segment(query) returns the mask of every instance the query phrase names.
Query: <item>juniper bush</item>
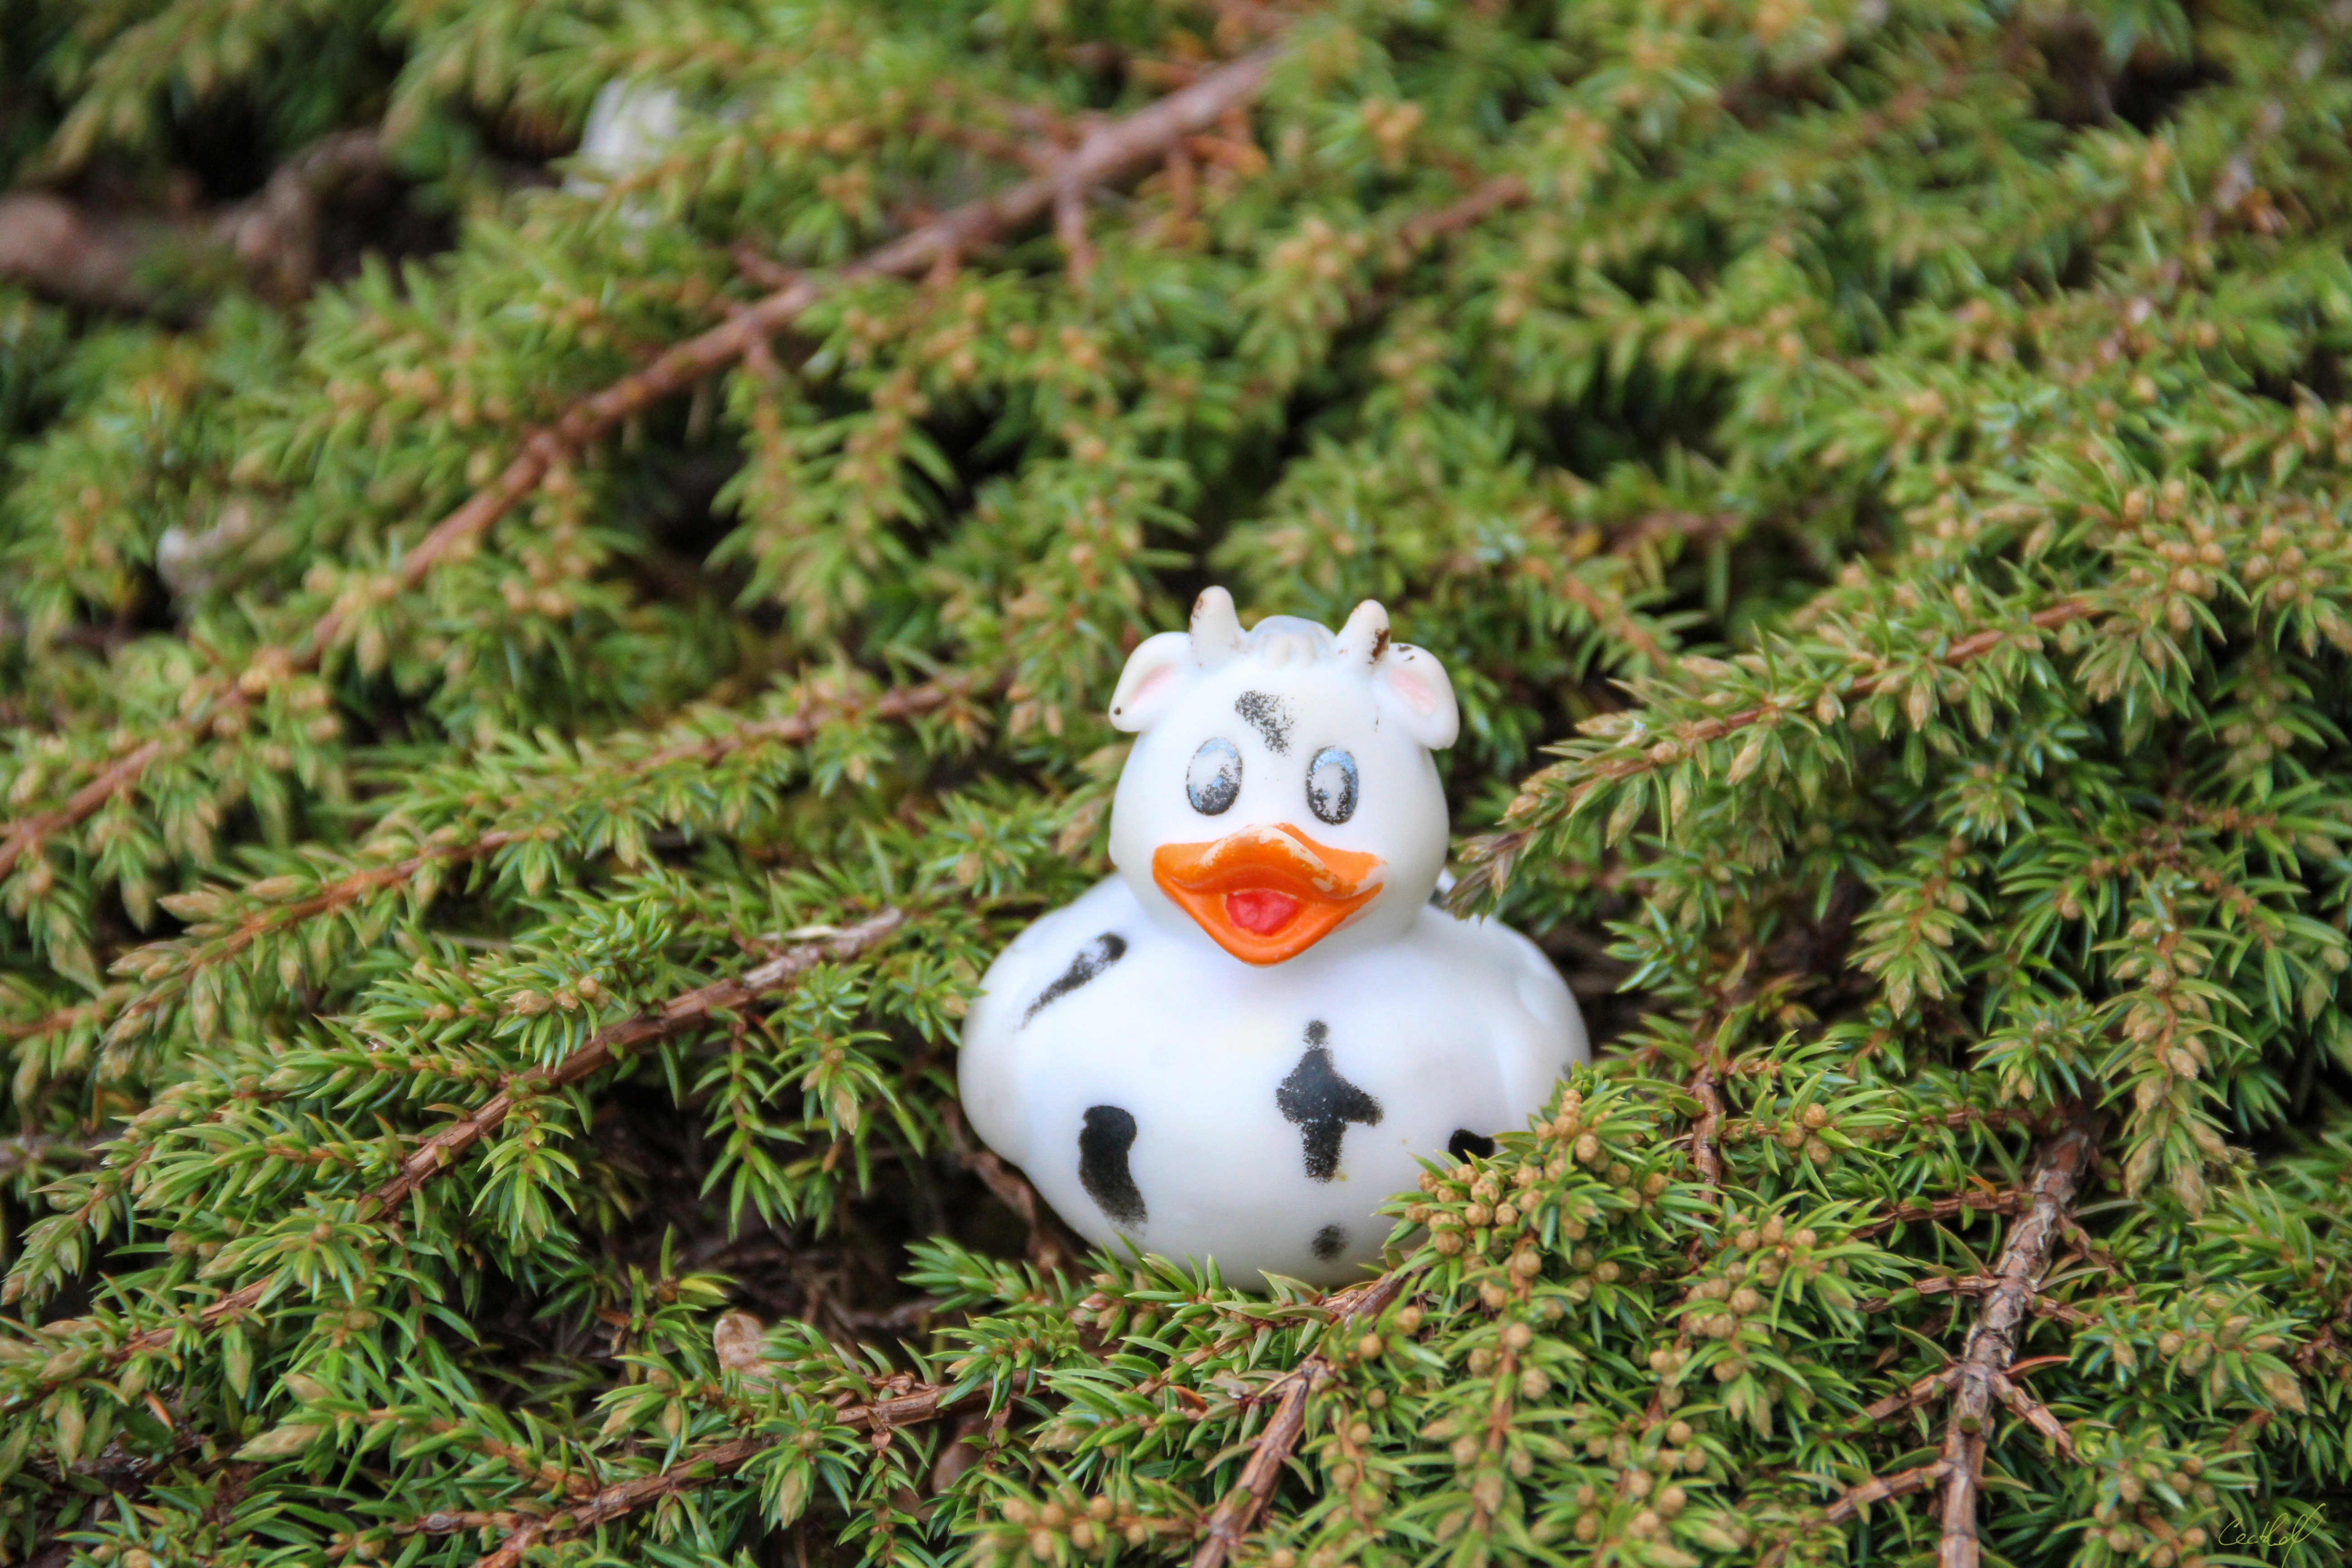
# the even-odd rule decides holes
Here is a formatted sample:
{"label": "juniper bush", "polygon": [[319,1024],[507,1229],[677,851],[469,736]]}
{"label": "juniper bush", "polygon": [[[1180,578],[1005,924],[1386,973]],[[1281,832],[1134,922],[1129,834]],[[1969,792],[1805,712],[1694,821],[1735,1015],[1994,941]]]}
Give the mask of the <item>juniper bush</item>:
{"label": "juniper bush", "polygon": [[[2331,1564],[2352,1544],[2352,946],[2351,8],[2301,0],[15,0],[0,15],[0,1563],[1449,1564]],[[1373,595],[1454,675],[1455,903],[1537,932],[1580,991],[1602,1045],[1536,1122],[1396,1196],[1387,1270],[1341,1291],[1255,1290],[1160,1259],[1087,1255],[963,1127],[951,1097],[957,1024],[996,947],[1099,875],[1118,747],[1102,710],[1126,651],[1216,581],[1252,612],[1339,617]],[[570,153],[612,85],[660,97],[671,132],[593,169]]]}

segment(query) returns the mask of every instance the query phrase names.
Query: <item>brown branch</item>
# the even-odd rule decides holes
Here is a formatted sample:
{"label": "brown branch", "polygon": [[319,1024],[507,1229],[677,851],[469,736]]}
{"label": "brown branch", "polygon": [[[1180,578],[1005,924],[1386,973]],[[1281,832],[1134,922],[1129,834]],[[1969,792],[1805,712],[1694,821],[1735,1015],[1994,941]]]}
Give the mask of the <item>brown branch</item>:
{"label": "brown branch", "polygon": [[[514,1568],[530,1548],[547,1532],[542,1521],[533,1521],[521,1525],[499,1547],[478,1560],[477,1568]],[[745,1457],[733,1459],[734,1466],[742,1463]],[[685,1481],[679,1489],[693,1483]]]}
{"label": "brown branch", "polygon": [[86,1023],[98,1022],[111,1016],[110,1008],[120,1003],[130,988],[118,984],[107,987],[89,1001],[62,1006],[34,1019],[0,1025],[0,1039],[14,1041],[59,1033]]}
{"label": "brown branch", "polygon": [[73,1139],[26,1134],[0,1140],[0,1177],[10,1177],[25,1170],[47,1163],[78,1163],[87,1161],[94,1152],[89,1144]]}
{"label": "brown branch", "polygon": [[235,254],[259,291],[284,301],[298,300],[310,289],[320,272],[320,216],[323,199],[336,189],[386,174],[390,167],[381,138],[373,129],[338,132],[314,144],[276,170],[259,193],[225,212],[213,225],[215,237]]}
{"label": "brown branch", "polygon": [[1674,662],[1671,653],[1645,628],[1623,602],[1612,604],[1571,569],[1552,576],[1551,586],[1577,607],[1604,634],[1612,635],[1661,672],[1670,668]]}
{"label": "brown branch", "polygon": [[[1692,1162],[1712,1201],[1718,1201],[1725,1173],[1718,1140],[1727,1111],[1717,1077],[1723,1067],[1717,1057],[1722,1026],[1734,1011],[1753,1000],[1762,988],[1750,980],[1749,955],[1743,955],[1736,965],[1714,983],[1715,998],[1691,1028],[1695,1062],[1684,1088],[1699,1104],[1699,1113],[1692,1119],[1689,1139]],[[1679,1371],[1663,1373],[1646,1405],[1643,1419],[1644,1429],[1654,1427],[1668,1418],[1670,1391],[1679,1387]],[[1677,1320],[1673,1349],[1678,1356],[1686,1356],[1694,1337],[1695,1315],[1685,1310]],[[1696,1235],[1685,1252],[1687,1265],[1696,1271],[1705,1255],[1704,1238]],[[1685,1286],[1675,1304],[1685,1308],[1692,1300],[1692,1287]]]}
{"label": "brown branch", "polygon": [[[1885,1477],[1873,1476],[1850,1489],[1825,1509],[1821,1522],[1831,1524],[1842,1523],[1862,1515],[1868,1505],[1922,1490],[1938,1481],[1945,1474],[1946,1464],[1940,1459]],[[1759,1558],[1759,1568],[1777,1568],[1787,1560],[1792,1542],[1785,1537]]]}
{"label": "brown branch", "polygon": [[1605,552],[1615,555],[1628,554],[1646,546],[1674,539],[1704,542],[1728,535],[1746,521],[1741,514],[1729,511],[1706,514],[1669,510],[1650,511],[1613,529],[1607,537]]}
{"label": "brown branch", "polygon": [[[1724,980],[1719,996],[1692,1029],[1696,1061],[1684,1087],[1700,1103],[1700,1113],[1693,1119],[1689,1137],[1693,1165],[1713,1198],[1719,1194],[1725,1173],[1717,1137],[1727,1111],[1717,1078],[1716,1046],[1724,1019],[1752,990],[1747,980],[1748,967],[1745,960]],[[1669,1371],[1662,1374],[1646,1405],[1643,1419],[1644,1429],[1654,1427],[1669,1417],[1669,1390],[1679,1386],[1679,1372]],[[1673,1349],[1679,1355],[1686,1354],[1694,1338],[1695,1316],[1685,1310],[1677,1320]],[[1691,1268],[1696,1269],[1703,1256],[1703,1243],[1696,1236],[1685,1256]],[[1690,1287],[1685,1287],[1676,1303],[1686,1306],[1693,1299]]]}
{"label": "brown branch", "polygon": [[[1162,160],[1171,148],[1244,110],[1258,92],[1276,50],[1268,45],[1223,66],[1138,111],[1093,129],[1076,148],[1053,159],[1049,172],[950,210],[822,279],[805,275],[731,314],[726,322],[671,348],[525,438],[520,452],[490,483],[442,520],[402,560],[396,585],[413,591],[441,562],[467,551],[481,534],[537,489],[549,475],[631,417],[742,358],[788,327],[828,288],[856,278],[921,276],[940,258],[961,256],[1050,214],[1063,190],[1112,184]],[[164,748],[158,738],[117,761],[58,810],[0,826],[0,877],[41,837],[85,819],[112,796],[131,787]],[[293,668],[310,668],[322,660],[362,606],[358,597],[345,597],[322,614],[287,651]],[[186,736],[218,715],[214,702],[200,702],[169,731]],[[218,700],[240,707],[247,699],[233,686]]]}
{"label": "brown branch", "polygon": [[514,1076],[501,1091],[467,1116],[441,1129],[413,1150],[395,1175],[362,1197],[362,1210],[389,1213],[500,1125],[520,1100],[577,1082],[609,1064],[616,1056],[703,1023],[715,1012],[740,1008],[761,995],[782,989],[821,963],[850,959],[868,950],[898,930],[905,916],[891,908],[824,940],[801,944],[737,977],[721,980],[673,998],[657,1010],[604,1026],[573,1052],[554,1064]]}
{"label": "brown branch", "polygon": [[[109,1039],[118,1038],[140,1019],[160,1010],[188,987],[201,971],[228,961],[266,935],[346,908],[370,893],[405,885],[429,866],[479,858],[525,836],[522,830],[498,830],[459,843],[432,846],[397,862],[357,870],[306,897],[251,912],[223,937],[198,939],[215,945],[197,962],[192,962],[130,997],[110,1024]],[[130,955],[134,962],[142,952],[152,952],[178,943],[158,943]]]}
{"label": "brown branch", "polygon": [[[56,810],[7,823],[0,836],[0,878],[7,875],[21,856],[51,833],[85,819],[115,795],[133,784],[164,748],[163,739],[150,740],[112,763]],[[177,728],[187,728],[185,720]]]}
{"label": "brown branch", "polygon": [[[1690,747],[1719,740],[1768,721],[1775,721],[1796,706],[1786,699],[1777,699],[1727,714],[1685,723],[1659,732],[1657,742],[1677,755],[1686,755]],[[1506,868],[1536,836],[1534,826],[1517,826],[1471,840],[1465,858],[1465,868],[1453,898],[1461,901],[1478,885],[1499,885],[1498,870]],[[1654,770],[1664,763],[1651,749],[1622,755],[1558,763],[1533,775],[1537,779],[1559,776],[1580,765],[1585,774],[1561,804],[1562,813],[1571,811],[1593,788]],[[1946,647],[1939,661],[1949,668],[1966,664],[2012,641],[2018,633],[2010,628],[1989,628],[1960,638]],[[2036,631],[2047,631],[2094,614],[2088,599],[2069,597],[2029,615],[2027,624]],[[1906,672],[1890,668],[1848,677],[1840,695],[1851,702],[1873,696]],[[1523,817],[1537,803],[1524,789],[1505,816],[1507,821]],[[1837,689],[1833,679],[1823,682],[1824,689]]]}
{"label": "brown branch", "polygon": [[259,293],[287,303],[308,292],[319,274],[321,212],[327,198],[348,184],[386,177],[391,166],[376,132],[356,129],[330,135],[280,165],[258,194],[209,212],[113,209],[81,204],[52,192],[25,191],[0,197],[0,274],[67,303],[121,310],[175,314],[196,301],[182,293],[189,279],[205,277],[207,257],[231,261]]}
{"label": "brown branch", "polygon": [[943,1105],[945,1125],[960,1163],[1021,1219],[1027,1232],[1025,1251],[1031,1262],[1046,1272],[1064,1270],[1085,1251],[1084,1246],[1067,1229],[1021,1172],[971,1138],[958,1104],[951,1100]]}
{"label": "brown branch", "polygon": [[[1307,1405],[1313,1394],[1337,1373],[1335,1365],[1318,1349],[1265,1390],[1278,1398],[1275,1413],[1255,1441],[1235,1488],[1219,1503],[1203,1530],[1203,1538],[1191,1562],[1191,1568],[1223,1568],[1230,1554],[1255,1523],[1270,1498],[1279,1472],[1304,1435]],[[1323,1303],[1333,1310],[1335,1325],[1375,1317],[1400,1295],[1409,1279],[1405,1270],[1396,1270],[1367,1283],[1326,1297]]]}
{"label": "brown branch", "polygon": [[[499,1127],[522,1100],[579,1081],[635,1047],[677,1034],[704,1022],[715,1012],[735,1009],[785,987],[822,962],[845,960],[866,952],[896,931],[904,921],[902,911],[888,908],[862,922],[790,950],[735,978],[719,981],[673,998],[657,1010],[606,1026],[558,1063],[511,1076],[499,1093],[471,1114],[441,1129],[417,1146],[394,1176],[362,1196],[359,1206],[363,1215],[389,1213]],[[185,1319],[134,1333],[104,1353],[115,1364],[136,1355],[167,1349],[184,1327],[207,1330],[259,1304],[284,1276],[271,1274],[221,1297]],[[45,1332],[58,1333],[89,1325],[88,1319],[55,1323]]]}
{"label": "brown branch", "polygon": [[1885,1478],[1873,1477],[1830,1505],[1823,1517],[1827,1522],[1838,1523],[1857,1516],[1866,1505],[1922,1489],[1942,1479],[1946,1466],[1939,1460]]}
{"label": "brown branch", "polygon": [[[192,1321],[195,1327],[209,1330],[226,1319],[238,1316],[257,1305],[268,1293],[275,1277],[265,1277],[213,1301],[195,1313]],[[114,1349],[106,1359],[118,1363],[136,1355],[168,1349],[184,1323],[173,1323],[135,1333]],[[62,1323],[56,1326],[60,1329],[73,1326]]]}
{"label": "brown branch", "polygon": [[[226,936],[194,934],[146,944],[121,962],[136,970],[142,960],[178,951],[194,953],[184,966],[139,988],[113,986],[90,1002],[77,1004],[27,1023],[0,1026],[0,1038],[51,1034],[93,1018],[109,1024],[108,1039],[119,1039],[140,1018],[156,1012],[188,987],[198,973],[233,958],[261,937],[346,908],[366,896],[404,886],[429,867],[481,858],[540,830],[530,827],[489,829],[470,839],[431,845],[396,862],[356,870],[305,897],[249,913]],[[613,777],[631,777],[680,761],[713,763],[758,743],[797,744],[810,740],[824,724],[857,715],[893,721],[920,716],[992,685],[990,678],[951,677],[883,691],[868,704],[854,699],[819,698],[799,711],[780,718],[736,723],[719,735],[656,750],[614,771]],[[525,814],[508,802],[509,821],[523,814],[544,819],[548,811],[535,804]]]}
{"label": "brown branch", "polygon": [[1993,1402],[2016,1355],[2016,1346],[2054,1242],[2072,1212],[2077,1193],[2096,1152],[2091,1127],[2078,1123],[2057,1135],[2041,1151],[2028,1188],[2032,1204],[2012,1226],[1980,1313],[1956,1368],[1956,1386],[1946,1435],[1938,1568],[1979,1568],[1982,1555],[1976,1517]]}
{"label": "brown branch", "polygon": [[866,707],[857,700],[823,700],[782,718],[735,724],[723,734],[657,751],[621,770],[625,777],[678,761],[717,762],[757,742],[795,745],[812,739],[824,724],[854,716],[895,720],[919,717],[963,697],[991,689],[1002,677],[953,677],[884,690]]}
{"label": "brown branch", "polygon": [[67,303],[136,312],[152,308],[153,298],[138,278],[146,262],[172,247],[187,245],[198,230],[192,223],[158,213],[111,212],[86,206],[52,192],[25,191],[0,197],[0,276],[24,284],[41,295]]}
{"label": "brown branch", "polygon": [[[476,1568],[512,1568],[533,1545],[573,1540],[615,1519],[726,1476],[789,1438],[781,1435],[738,1438],[700,1451],[661,1471],[600,1489],[548,1518],[436,1511],[395,1528],[395,1534],[449,1534],[488,1524],[509,1529],[508,1539],[477,1562]],[[834,1422],[856,1430],[877,1432],[933,1420],[985,1396],[980,1392],[949,1402],[946,1385],[924,1385],[909,1393],[835,1411]]]}
{"label": "brown branch", "polygon": [[1469,229],[1496,211],[1526,203],[1531,194],[1525,179],[1516,174],[1491,178],[1467,195],[1446,206],[1409,218],[1398,230],[1398,238],[1408,250],[1417,250],[1440,238]]}
{"label": "brown branch", "polygon": [[[1945,1486],[1937,1568],[1978,1568],[1981,1555],[1975,1520],[1991,1404],[1996,1399],[2071,1459],[2079,1458],[2070,1435],[2054,1415],[2017,1384],[2018,1376],[2067,1360],[2063,1355],[2017,1360],[2016,1340],[2029,1312],[2087,1321],[2087,1315],[2042,1298],[2038,1289],[2055,1241],[2068,1228],[2077,1191],[2096,1151],[2091,1128],[2078,1121],[2044,1144],[2025,1191],[2031,1202],[2011,1229],[1994,1274],[1927,1279],[1911,1287],[1918,1294],[1981,1294],[1985,1303],[1960,1359],[1872,1404],[1860,1413],[1857,1425],[1875,1424],[1951,1392],[1944,1454],[1937,1461],[1884,1479],[1873,1478],[1832,1504],[1822,1517],[1833,1524],[1854,1517],[1864,1505],[1940,1483]],[[1969,1194],[1906,1209],[1853,1233],[1856,1237],[1907,1220],[1948,1217],[1969,1208],[1995,1208],[2018,1213],[2020,1194]],[[1883,1310],[1891,1297],[1861,1302],[1864,1310]]]}
{"label": "brown branch", "polygon": [[2071,1460],[2079,1460],[2079,1456],[2069,1432],[2044,1405],[2031,1396],[2006,1373],[1997,1372],[1991,1377],[1992,1393],[2015,1415],[2050,1440],[2062,1456]]}
{"label": "brown branch", "polygon": [[[805,275],[734,313],[722,324],[675,346],[620,381],[577,404],[553,425],[536,432],[494,481],[438,523],[402,563],[402,585],[413,589],[440,561],[465,546],[534,490],[549,473],[629,418],[744,356],[751,345],[787,329],[829,286],[857,278],[919,276],[941,255],[961,255],[1049,214],[1064,190],[1110,184],[1159,161],[1179,139],[1205,129],[1256,96],[1275,52],[1270,46],[1238,59],[1126,118],[1097,127],[1074,150],[1055,159],[1049,172],[1021,182],[1004,192],[962,205],[843,268],[829,281]],[[347,615],[339,605],[311,628],[298,651],[304,663],[314,661],[341,632]]]}
{"label": "brown branch", "polygon": [[1864,1424],[1875,1424],[1927,1402],[1948,1390],[1958,1379],[1957,1364],[1947,1366],[1920,1379],[1905,1388],[1876,1401],[1863,1411],[1860,1419]]}
{"label": "brown branch", "polygon": [[[1174,1383],[1180,1370],[1193,1370],[1209,1362],[1223,1359],[1272,1328],[1283,1327],[1285,1315],[1328,1323],[1333,1321],[1332,1307],[1352,1300],[1353,1293],[1367,1287],[1348,1287],[1311,1303],[1295,1304],[1286,1315],[1263,1310],[1244,1312],[1220,1306],[1219,1310],[1246,1326],[1243,1331],[1202,1343],[1171,1362],[1129,1391],[1136,1396],[1147,1397],[1174,1385],[1181,1394],[1192,1393]],[[1097,1292],[1081,1306],[1108,1304],[1109,1299]]]}
{"label": "brown branch", "polygon": [[575,1501],[593,1498],[600,1489],[593,1479],[570,1469],[557,1461],[538,1459],[524,1449],[471,1429],[463,1423],[445,1418],[420,1420],[393,1408],[370,1409],[363,1418],[371,1423],[394,1425],[407,1430],[439,1435],[456,1435],[466,1446],[486,1457],[499,1459],[524,1479],[562,1493]]}
{"label": "brown branch", "polygon": [[[1982,1275],[1927,1277],[1907,1288],[1920,1297],[1948,1293],[1982,1297],[2001,1283],[1993,1276]],[[2033,1312],[2076,1326],[2086,1325],[2095,1321],[2090,1314],[2037,1293],[2031,1303]],[[1895,1300],[1893,1296],[1867,1298],[1857,1304],[1857,1310],[1866,1313],[1885,1310]]]}
{"label": "brown branch", "polygon": [[[739,240],[730,248],[730,255],[740,273],[756,287],[772,291],[790,288],[801,280],[803,275],[798,269],[770,258],[757,249],[749,240]],[[751,357],[752,351],[747,351],[747,360]]]}
{"label": "brown branch", "polygon": [[[1759,704],[1717,719],[1706,719],[1676,732],[1674,739],[1687,743],[1718,739],[1762,721],[1782,710],[1778,705]],[[1958,667],[1992,651],[2013,639],[2015,634],[2008,628],[1992,628],[1974,633],[1948,646],[1939,662]],[[2093,606],[2084,598],[2067,598],[2028,616],[2027,622],[2037,630],[2050,630],[2093,614]],[[1854,677],[1843,694],[1846,700],[1860,700],[1874,695],[1906,671],[1885,670]],[[1650,765],[1645,755],[1641,761],[1644,766]]]}
{"label": "brown branch", "polygon": [[1711,1042],[1686,1084],[1689,1092],[1701,1102],[1701,1113],[1693,1121],[1690,1137],[1692,1162],[1702,1181],[1711,1189],[1722,1186],[1724,1169],[1716,1137],[1726,1114],[1726,1105],[1716,1081]]}
{"label": "brown branch", "polygon": [[1898,1205],[1879,1218],[1854,1228],[1851,1235],[1857,1239],[1876,1236],[1903,1224],[1948,1219],[1970,1210],[2008,1215],[2018,1213],[2023,1199],[2017,1192],[1991,1193],[1971,1191],[1923,1205]]}

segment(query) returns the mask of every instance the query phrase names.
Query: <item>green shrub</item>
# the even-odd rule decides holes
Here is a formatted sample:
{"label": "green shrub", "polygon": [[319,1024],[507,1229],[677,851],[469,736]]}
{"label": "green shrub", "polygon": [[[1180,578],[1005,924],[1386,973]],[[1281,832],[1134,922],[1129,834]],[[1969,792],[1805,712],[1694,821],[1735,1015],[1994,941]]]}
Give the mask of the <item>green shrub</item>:
{"label": "green shrub", "polygon": [[[0,1562],[631,1563],[1860,1563],[2334,1564],[2352,1542],[2352,1045],[2342,1010],[2352,904],[2351,13],[2344,5],[1345,0],[1328,6],[1044,0],[20,1],[0,7],[0,153],[28,200],[82,214],[107,285],[22,257],[0,314],[0,1034],[11,1060],[0,1153]],[[1608,1042],[1536,1126],[1396,1200],[1391,1269],[1346,1292],[1248,1292],[1156,1260],[1085,1258],[954,1111],[956,1023],[994,950],[1098,875],[1119,740],[1101,714],[1125,652],[1207,585],[1332,624],[1370,595],[1454,673],[1458,902],[1538,934]],[[632,163],[571,169],[559,155],[611,80],[675,90],[683,129]]]}

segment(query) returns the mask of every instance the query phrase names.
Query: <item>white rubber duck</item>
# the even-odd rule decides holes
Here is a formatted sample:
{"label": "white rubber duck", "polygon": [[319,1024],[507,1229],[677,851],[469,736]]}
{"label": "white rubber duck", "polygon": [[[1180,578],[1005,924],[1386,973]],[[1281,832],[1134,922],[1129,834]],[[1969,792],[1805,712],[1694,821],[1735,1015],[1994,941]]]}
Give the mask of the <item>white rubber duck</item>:
{"label": "white rubber duck", "polygon": [[994,1151],[1022,1168],[1059,1214],[1091,1241],[1217,1265],[1229,1283],[1254,1284],[1260,1271],[1329,1286],[1376,1258],[1390,1225],[1374,1208],[1419,1177],[1417,1161],[1492,1151],[1491,1132],[1524,1126],[1566,1068],[1589,1056],[1580,1011],[1556,970],[1528,939],[1491,921],[1461,921],[1431,902],[1448,847],[1448,813],[1430,750],[1452,744],[1459,721],[1449,677],[1428,652],[1391,641],[1382,606],[1361,603],[1337,637],[1311,620],[1270,616],[1244,633],[1224,589],[1209,588],[1194,605],[1190,632],[1152,636],[1130,656],[1109,708],[1112,724],[1138,735],[1114,797],[1109,849],[1118,874],[1026,929],[992,963],[963,1031],[960,1091],[971,1125]]}

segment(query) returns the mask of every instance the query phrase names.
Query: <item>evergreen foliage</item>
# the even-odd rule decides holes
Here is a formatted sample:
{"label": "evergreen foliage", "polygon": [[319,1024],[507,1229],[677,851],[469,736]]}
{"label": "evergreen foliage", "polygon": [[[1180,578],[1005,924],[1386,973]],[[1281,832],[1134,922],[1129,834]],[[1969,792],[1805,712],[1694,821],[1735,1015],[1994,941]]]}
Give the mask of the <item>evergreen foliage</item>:
{"label": "evergreen foliage", "polygon": [[[18,183],[152,203],[235,203],[331,133],[376,137],[415,226],[292,300],[201,238],[150,257],[152,313],[0,291],[0,1563],[1975,1563],[2326,1568],[2352,1549],[2352,754],[2351,8],[2294,0],[1336,0],[1328,5],[1095,0],[16,0],[0,6],[0,153]],[[955,1115],[957,1022],[996,948],[1097,876],[1120,749],[1101,711],[1125,652],[1206,585],[1332,624],[1370,595],[1454,673],[1458,901],[1539,935],[1609,1039],[1538,1123],[1399,1198],[1389,1272],[1341,1292],[1251,1291],[1156,1259],[1083,1258]],[[619,166],[561,156],[610,81],[678,94],[679,132]]]}

